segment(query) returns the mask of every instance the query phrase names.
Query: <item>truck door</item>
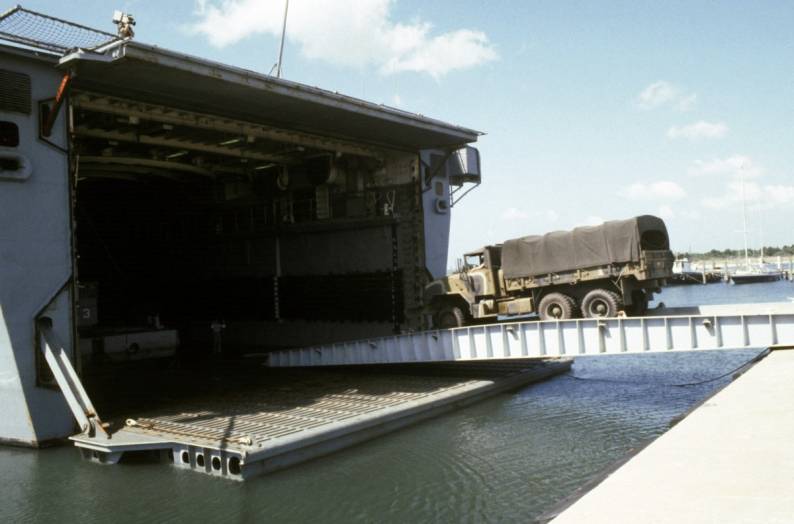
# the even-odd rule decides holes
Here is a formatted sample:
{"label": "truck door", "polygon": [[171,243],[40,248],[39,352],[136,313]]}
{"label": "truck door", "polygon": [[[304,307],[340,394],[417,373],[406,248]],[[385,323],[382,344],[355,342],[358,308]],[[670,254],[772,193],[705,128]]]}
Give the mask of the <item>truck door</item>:
{"label": "truck door", "polygon": [[493,294],[496,297],[501,297],[504,293],[500,274],[501,264],[501,246],[489,246],[486,249],[485,257],[486,255],[486,265],[490,270],[491,279],[494,287]]}
{"label": "truck door", "polygon": [[74,360],[73,335],[71,208],[66,117],[63,110],[55,123],[51,135],[46,139],[39,136],[39,102],[53,99],[63,75],[54,69],[55,62],[25,51],[0,49],[0,376],[0,440],[35,446],[71,434],[75,425],[66,403],[39,351],[37,323],[44,318],[62,344],[68,358]]}

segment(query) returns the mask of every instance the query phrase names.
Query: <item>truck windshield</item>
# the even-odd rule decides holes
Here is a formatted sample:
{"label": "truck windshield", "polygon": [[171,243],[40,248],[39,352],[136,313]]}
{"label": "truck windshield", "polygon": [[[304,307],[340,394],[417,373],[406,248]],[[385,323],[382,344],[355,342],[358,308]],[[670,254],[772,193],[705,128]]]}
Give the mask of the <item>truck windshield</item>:
{"label": "truck windshield", "polygon": [[467,267],[475,267],[483,264],[483,254],[470,254],[464,256],[464,262]]}

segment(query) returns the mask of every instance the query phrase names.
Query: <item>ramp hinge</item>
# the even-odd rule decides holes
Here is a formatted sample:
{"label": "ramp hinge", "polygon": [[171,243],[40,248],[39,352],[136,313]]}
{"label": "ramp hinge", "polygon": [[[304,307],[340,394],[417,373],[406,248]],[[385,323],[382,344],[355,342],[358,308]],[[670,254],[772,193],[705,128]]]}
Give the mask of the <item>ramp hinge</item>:
{"label": "ramp hinge", "polygon": [[109,439],[108,425],[102,422],[93,405],[72,364],[68,354],[53,329],[51,318],[43,317],[38,322],[38,328],[40,336],[40,348],[51,371],[66,401],[82,432],[92,437],[102,434]]}

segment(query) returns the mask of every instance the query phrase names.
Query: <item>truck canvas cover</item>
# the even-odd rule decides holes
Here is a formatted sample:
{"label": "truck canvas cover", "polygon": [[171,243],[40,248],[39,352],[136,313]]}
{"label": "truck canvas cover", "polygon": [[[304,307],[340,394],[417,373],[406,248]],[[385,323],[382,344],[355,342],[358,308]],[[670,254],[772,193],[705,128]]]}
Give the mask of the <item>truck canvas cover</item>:
{"label": "truck canvas cover", "polygon": [[535,276],[620,263],[639,262],[641,249],[664,250],[670,248],[665,223],[655,216],[644,215],[625,220],[608,221],[598,226],[579,227],[569,231],[559,231],[541,235],[534,235],[506,241],[503,245],[502,254],[502,267],[505,278],[509,279]]}

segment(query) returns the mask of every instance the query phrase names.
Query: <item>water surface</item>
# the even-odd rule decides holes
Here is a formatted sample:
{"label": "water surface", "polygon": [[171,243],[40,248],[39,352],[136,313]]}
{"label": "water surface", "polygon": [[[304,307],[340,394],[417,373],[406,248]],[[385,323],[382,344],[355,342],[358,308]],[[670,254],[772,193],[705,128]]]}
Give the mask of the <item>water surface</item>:
{"label": "water surface", "polygon": [[[434,522],[531,521],[629,451],[664,432],[673,420],[730,379],[726,378],[693,386],[676,386],[706,380],[730,372],[758,352],[753,350],[578,358],[572,373],[508,394],[503,394],[464,409],[320,459],[244,483],[236,483],[151,463],[100,466],[80,460],[75,449],[67,447],[36,451],[0,448],[0,522],[142,522],[210,521],[215,522]],[[736,286],[720,284],[667,288],[660,297],[668,306],[723,303],[784,301],[794,294],[794,285],[788,282]]]}

